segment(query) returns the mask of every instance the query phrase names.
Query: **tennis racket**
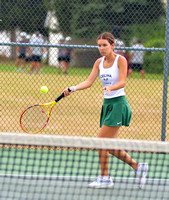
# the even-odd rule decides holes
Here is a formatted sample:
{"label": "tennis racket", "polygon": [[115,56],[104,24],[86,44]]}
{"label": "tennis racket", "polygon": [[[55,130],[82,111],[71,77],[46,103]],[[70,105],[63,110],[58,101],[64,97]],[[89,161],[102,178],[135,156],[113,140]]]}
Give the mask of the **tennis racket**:
{"label": "tennis racket", "polygon": [[[64,97],[64,93],[61,94],[61,95],[56,98],[53,102],[43,104],[39,104],[33,105],[29,107],[23,111],[20,117],[20,125],[23,131],[30,134],[34,134],[39,132],[43,130],[46,126],[48,124],[51,112],[55,104],[59,101]],[[51,105],[50,109],[48,110],[49,109],[45,106],[48,106]],[[71,92],[70,88],[68,88],[68,91]]]}

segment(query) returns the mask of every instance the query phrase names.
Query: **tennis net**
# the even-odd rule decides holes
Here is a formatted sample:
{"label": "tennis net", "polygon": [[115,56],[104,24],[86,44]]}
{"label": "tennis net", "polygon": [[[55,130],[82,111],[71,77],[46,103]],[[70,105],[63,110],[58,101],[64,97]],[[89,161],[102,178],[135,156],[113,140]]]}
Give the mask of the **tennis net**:
{"label": "tennis net", "polygon": [[[3,200],[58,200],[107,200],[143,200],[152,199],[165,200],[169,199],[169,142],[127,140],[117,139],[106,139],[64,136],[37,135],[32,135],[20,133],[0,133],[0,199]],[[98,189],[94,188],[90,188],[87,186],[97,178],[100,174],[100,168],[98,152],[103,151],[126,150],[138,163],[148,163],[149,167],[146,183],[142,189],[138,188],[139,181],[131,167],[114,156],[110,156],[109,161],[109,174],[112,178],[114,183],[114,187]]]}

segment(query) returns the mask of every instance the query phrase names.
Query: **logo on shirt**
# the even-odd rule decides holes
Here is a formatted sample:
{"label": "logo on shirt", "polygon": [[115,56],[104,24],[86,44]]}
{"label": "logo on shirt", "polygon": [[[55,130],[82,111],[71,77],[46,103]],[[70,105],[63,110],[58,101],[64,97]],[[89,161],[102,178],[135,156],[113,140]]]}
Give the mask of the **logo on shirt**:
{"label": "logo on shirt", "polygon": [[110,77],[111,79],[112,77],[112,75],[110,74],[102,74],[101,76],[100,74],[100,79],[105,80],[103,81],[108,81]]}
{"label": "logo on shirt", "polygon": [[104,74],[100,75],[100,78],[103,78],[110,77],[111,79],[112,75],[110,74]]}

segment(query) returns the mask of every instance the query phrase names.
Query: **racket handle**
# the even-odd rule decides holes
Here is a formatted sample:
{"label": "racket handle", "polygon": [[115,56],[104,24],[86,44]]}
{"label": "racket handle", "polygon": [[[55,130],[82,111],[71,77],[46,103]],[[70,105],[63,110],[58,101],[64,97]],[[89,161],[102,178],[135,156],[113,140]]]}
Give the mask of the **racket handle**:
{"label": "racket handle", "polygon": [[[64,94],[63,92],[60,96],[55,99],[56,102],[60,101],[64,96]],[[71,92],[71,90],[72,89],[68,88],[68,91]]]}

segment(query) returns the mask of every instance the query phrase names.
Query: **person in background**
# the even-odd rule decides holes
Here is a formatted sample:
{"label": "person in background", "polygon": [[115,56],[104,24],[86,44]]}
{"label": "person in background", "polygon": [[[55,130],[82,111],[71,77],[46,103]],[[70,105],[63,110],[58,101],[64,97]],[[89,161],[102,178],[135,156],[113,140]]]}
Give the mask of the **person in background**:
{"label": "person in background", "polygon": [[[58,73],[62,72],[61,71],[62,61],[64,60],[63,53],[65,50],[64,48],[59,47],[58,50]],[[64,38],[62,35],[59,40],[59,44],[61,45],[64,44]]]}
{"label": "person in background", "polygon": [[[38,47],[32,47],[31,50],[32,54],[31,59],[31,63],[29,73],[31,74],[35,69],[37,73],[41,70],[42,65],[41,64],[41,56],[42,56],[44,52],[44,48],[42,47],[36,46]],[[40,38],[40,33],[37,31],[32,37],[30,41],[31,44],[41,44],[39,45],[43,44],[43,40],[41,36]]]}
{"label": "person in background", "polygon": [[[63,55],[63,59],[61,63],[63,67],[64,74],[68,74],[68,71],[71,60],[74,55],[74,50],[72,48],[68,47],[66,48],[64,48]],[[66,37],[65,40],[65,44],[70,45],[71,45],[71,41],[72,41],[71,37]]]}
{"label": "person in background", "polygon": [[[47,55],[48,51],[47,53],[47,47],[43,47],[43,49],[41,57],[41,66],[43,62],[44,63],[45,63],[47,59]],[[43,39],[43,35],[41,34],[39,34],[39,36],[42,40],[44,44],[45,43]],[[41,69],[40,70],[41,72]]]}
{"label": "person in background", "polygon": [[[132,74],[133,70],[138,70],[140,72],[142,80],[143,79],[145,78],[145,72],[143,68],[143,63],[144,59],[143,61],[144,55],[144,51],[137,50],[135,51],[131,51],[130,58],[131,65],[129,69],[128,77],[130,78]],[[141,42],[142,41],[138,39],[135,45],[131,46],[134,48],[144,48],[144,47]]]}
{"label": "person in background", "polygon": [[[27,63],[31,61],[31,53],[27,54],[29,53],[26,54],[26,59],[25,59]],[[28,33],[26,36],[26,42],[29,43],[30,43],[30,39],[31,37]],[[31,52],[31,47],[29,47],[29,52]]]}
{"label": "person in background", "polygon": [[[21,61],[22,63],[22,71],[25,72],[26,68],[26,54],[29,53],[29,47],[27,46],[17,46],[16,49],[16,53],[18,56],[16,60],[15,67],[16,65],[16,67],[15,71],[19,71],[19,67]],[[25,32],[21,32],[20,37],[21,35],[21,41],[20,39],[19,43],[27,43],[27,41],[26,36],[27,36]]]}
{"label": "person in background", "polygon": [[[125,57],[127,61],[127,74],[128,76],[130,66],[130,62],[129,58],[130,60],[128,53],[127,54],[126,50],[122,50],[120,49],[118,50],[114,50],[114,52]],[[125,47],[125,45],[123,41],[121,40],[115,39],[115,47]]]}

